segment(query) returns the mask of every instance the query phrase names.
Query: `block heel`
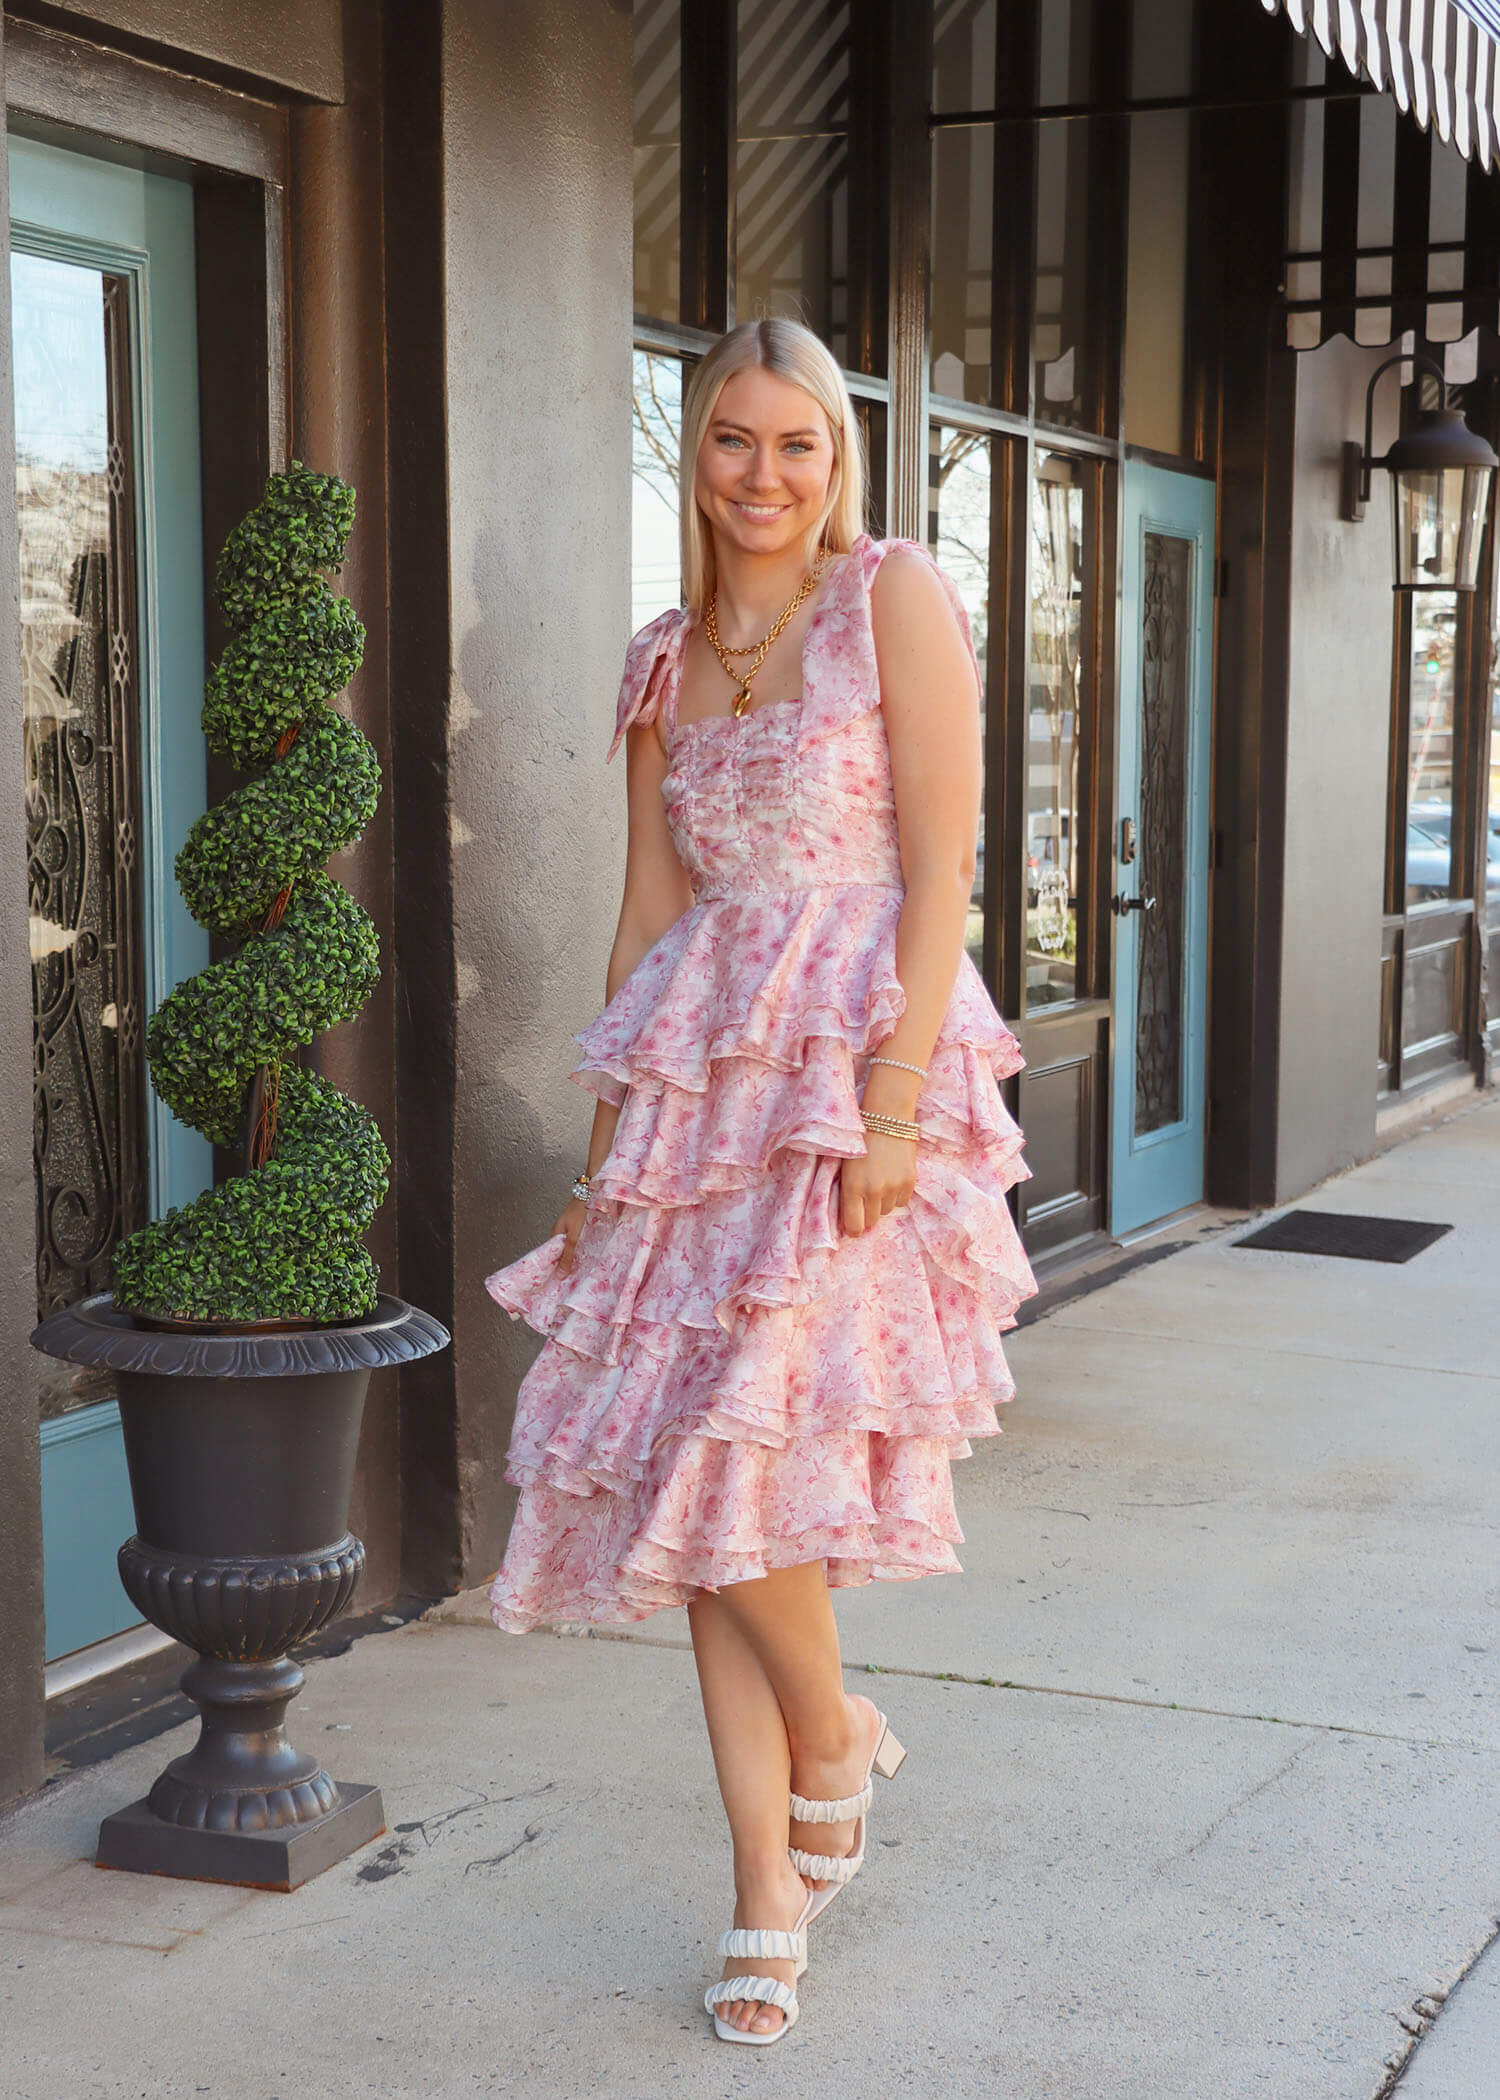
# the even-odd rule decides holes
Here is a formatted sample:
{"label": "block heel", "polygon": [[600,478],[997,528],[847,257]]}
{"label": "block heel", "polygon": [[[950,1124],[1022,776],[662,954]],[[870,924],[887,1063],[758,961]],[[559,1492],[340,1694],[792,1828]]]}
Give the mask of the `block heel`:
{"label": "block heel", "polygon": [[880,1729],[861,1789],[854,1795],[834,1800],[790,1794],[790,1814],[795,1820],[826,1824],[858,1817],[853,1846],[849,1855],[816,1854],[789,1845],[788,1852],[792,1865],[805,1880],[814,1880],[824,1884],[812,1892],[812,1906],[807,1915],[808,1924],[823,1911],[860,1870],[865,1858],[866,1817],[873,1799],[872,1773],[888,1779],[895,1776],[907,1753],[890,1728],[885,1716],[879,1713]]}
{"label": "block heel", "polygon": [[888,1779],[894,1778],[906,1756],[907,1752],[886,1723],[883,1727],[873,1758],[873,1770],[882,1777]]}

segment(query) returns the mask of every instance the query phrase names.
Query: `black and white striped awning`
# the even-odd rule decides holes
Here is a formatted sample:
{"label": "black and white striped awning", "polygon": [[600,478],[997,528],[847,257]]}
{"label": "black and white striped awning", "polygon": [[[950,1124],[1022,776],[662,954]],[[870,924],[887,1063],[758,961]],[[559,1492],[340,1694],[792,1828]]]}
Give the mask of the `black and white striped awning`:
{"label": "black and white striped awning", "polygon": [[[1285,298],[1288,344],[1307,349],[1340,332],[1371,346],[1407,337],[1437,345],[1500,329],[1500,170],[1486,165],[1492,150],[1500,161],[1500,49],[1449,0],[1260,0],[1269,12],[1279,7],[1308,40],[1297,46],[1295,86],[1304,91],[1291,105]],[[1363,93],[1323,93],[1344,77],[1340,60],[1368,82]],[[1465,0],[1494,11],[1500,19],[1500,0]],[[1483,87],[1483,115],[1473,95]]]}
{"label": "black and white striped awning", "polygon": [[1475,157],[1487,169],[1500,147],[1500,0],[1261,0],[1268,13],[1284,12],[1299,32],[1315,37],[1330,57],[1336,51],[1350,71],[1392,94],[1401,111],[1410,113],[1425,132],[1431,125],[1445,145],[1451,142],[1465,159]]}

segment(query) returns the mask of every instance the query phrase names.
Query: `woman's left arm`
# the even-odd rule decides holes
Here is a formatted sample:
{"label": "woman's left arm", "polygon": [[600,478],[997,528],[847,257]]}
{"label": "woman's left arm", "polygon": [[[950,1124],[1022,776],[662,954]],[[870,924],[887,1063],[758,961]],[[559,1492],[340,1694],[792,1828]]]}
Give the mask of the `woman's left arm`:
{"label": "woman's left arm", "polygon": [[[878,1046],[879,1054],[926,1066],[949,1005],[960,964],[974,878],[982,786],[982,751],[979,701],[969,652],[941,581],[919,553],[898,548],[885,555],[871,587],[871,606],[882,706],[889,748],[905,894],[896,933],[896,970],[907,1000],[893,1034]],[[845,1161],[840,1169],[842,1223],[846,1232],[858,1234],[909,1199],[915,1181],[916,1143],[867,1130],[868,1153]],[[908,1119],[913,1116],[922,1081],[918,1073],[877,1063],[869,1067],[862,1106]]]}

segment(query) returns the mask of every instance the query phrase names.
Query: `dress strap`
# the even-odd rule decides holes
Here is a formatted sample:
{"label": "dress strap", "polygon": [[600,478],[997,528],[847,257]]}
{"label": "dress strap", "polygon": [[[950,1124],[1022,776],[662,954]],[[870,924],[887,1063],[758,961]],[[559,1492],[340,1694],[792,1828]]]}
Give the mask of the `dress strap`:
{"label": "dress strap", "polygon": [[664,690],[672,690],[671,709],[675,715],[676,674],[689,615],[683,607],[672,607],[660,614],[634,635],[627,649],[624,671],[617,699],[615,732],[606,756],[606,764],[613,759],[630,726],[637,722],[648,724],[656,719]]}
{"label": "dress strap", "polygon": [[663,742],[669,752],[676,733],[684,657],[688,636],[695,622],[695,614],[691,608],[681,608],[678,623],[664,646],[659,708]]}
{"label": "dress strap", "polygon": [[956,618],[973,667],[977,705],[983,690],[967,612],[956,584],[921,542],[902,538],[879,541],[861,532],[810,626],[804,664],[804,695],[798,742],[798,750],[851,724],[859,715],[873,713],[880,705],[879,679],[869,592],[880,563],[897,547],[909,548],[925,559],[938,575]]}

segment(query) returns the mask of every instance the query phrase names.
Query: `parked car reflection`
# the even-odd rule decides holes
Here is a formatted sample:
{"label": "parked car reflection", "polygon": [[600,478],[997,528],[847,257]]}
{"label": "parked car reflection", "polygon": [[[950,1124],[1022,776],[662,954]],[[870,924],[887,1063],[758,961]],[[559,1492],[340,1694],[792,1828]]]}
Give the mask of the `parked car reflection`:
{"label": "parked car reflection", "polygon": [[[1451,805],[1425,801],[1411,804],[1407,834],[1406,874],[1408,903],[1425,903],[1449,898],[1451,879]],[[1486,845],[1486,893],[1492,898],[1500,898],[1500,810],[1489,811]]]}

